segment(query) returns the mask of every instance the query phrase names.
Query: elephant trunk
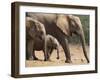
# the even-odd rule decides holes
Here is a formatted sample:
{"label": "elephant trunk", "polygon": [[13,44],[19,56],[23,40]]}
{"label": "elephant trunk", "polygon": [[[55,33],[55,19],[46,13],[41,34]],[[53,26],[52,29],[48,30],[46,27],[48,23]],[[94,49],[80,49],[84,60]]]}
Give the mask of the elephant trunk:
{"label": "elephant trunk", "polygon": [[48,59],[47,47],[47,43],[46,34],[44,34],[44,61],[47,61]]}
{"label": "elephant trunk", "polygon": [[85,57],[88,63],[89,63],[89,61],[86,50],[86,48],[85,39],[84,34],[82,29],[80,36],[80,41],[81,41],[84,54]]}

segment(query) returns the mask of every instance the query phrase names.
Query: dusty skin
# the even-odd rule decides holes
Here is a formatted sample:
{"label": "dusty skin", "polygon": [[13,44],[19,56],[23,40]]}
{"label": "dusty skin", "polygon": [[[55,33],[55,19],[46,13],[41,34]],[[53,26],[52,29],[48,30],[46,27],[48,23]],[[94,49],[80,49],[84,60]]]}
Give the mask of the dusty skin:
{"label": "dusty skin", "polygon": [[[53,51],[49,61],[43,61],[44,59],[44,55],[42,51],[35,51],[35,53],[36,57],[40,60],[28,60],[25,62],[25,66],[28,67],[44,66],[54,66],[69,65],[74,65],[87,64],[86,60],[83,54],[82,47],[81,45],[71,45],[70,43],[69,48],[70,46],[71,57],[72,63],[65,63],[65,55],[63,50],[61,46],[60,47],[60,51],[59,56],[60,54],[60,59],[56,59],[57,55],[57,51],[55,50]],[[86,46],[87,52],[89,57],[89,46]]]}

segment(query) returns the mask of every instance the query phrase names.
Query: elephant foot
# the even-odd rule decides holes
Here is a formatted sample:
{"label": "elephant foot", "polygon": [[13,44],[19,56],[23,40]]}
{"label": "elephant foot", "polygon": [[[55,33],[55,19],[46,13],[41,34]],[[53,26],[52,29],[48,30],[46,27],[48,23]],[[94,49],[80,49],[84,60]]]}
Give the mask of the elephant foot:
{"label": "elephant foot", "polygon": [[56,58],[59,59],[59,57]]}
{"label": "elephant foot", "polygon": [[47,55],[47,57],[43,60],[45,61],[49,61],[50,59],[49,55]]}
{"label": "elephant foot", "polygon": [[89,60],[87,60],[87,63],[89,63]]}
{"label": "elephant foot", "polygon": [[67,63],[72,63],[72,61],[68,59],[64,62]]}
{"label": "elephant foot", "polygon": [[44,61],[48,61],[49,60],[45,58]]}
{"label": "elephant foot", "polygon": [[38,58],[36,57],[34,57],[33,60],[38,60]]}
{"label": "elephant foot", "polygon": [[45,61],[49,61],[51,59],[48,57],[43,60]]}
{"label": "elephant foot", "polygon": [[29,57],[28,61],[29,60],[33,60],[33,57]]}

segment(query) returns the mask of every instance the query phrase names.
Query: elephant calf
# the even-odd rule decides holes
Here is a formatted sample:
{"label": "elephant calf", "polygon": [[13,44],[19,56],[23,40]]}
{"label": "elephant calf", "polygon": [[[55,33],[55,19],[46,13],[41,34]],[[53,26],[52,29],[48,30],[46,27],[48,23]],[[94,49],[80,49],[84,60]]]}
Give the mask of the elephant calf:
{"label": "elephant calf", "polygon": [[[40,42],[41,43],[44,43],[44,45],[41,47],[45,48],[45,41],[46,32],[43,24],[36,20],[31,18],[32,17],[26,17],[26,59],[35,59],[33,60],[37,59],[35,56],[35,54],[33,54],[34,50],[33,52],[34,46],[37,42],[38,40],[38,46]],[[45,53],[46,49],[44,52],[44,55],[46,52]],[[46,60],[46,56],[45,56],[45,60]],[[40,46],[41,46],[42,45],[40,45]]]}
{"label": "elephant calf", "polygon": [[[48,60],[50,56],[53,50],[53,49],[57,49],[57,59],[59,59],[59,43],[56,38],[48,34],[48,36],[47,34],[45,38],[46,40],[46,48],[47,52],[46,50],[47,58]],[[33,53],[36,49],[38,51],[43,50],[44,53],[45,49],[43,46],[44,46],[44,41],[36,39],[38,37],[35,37],[36,40],[34,45],[33,46]]]}
{"label": "elephant calf", "polygon": [[55,49],[57,50],[57,59],[59,59],[59,44],[58,40],[54,37],[48,34],[47,36],[46,34],[46,40],[47,50],[48,58],[49,58],[54,48]]}

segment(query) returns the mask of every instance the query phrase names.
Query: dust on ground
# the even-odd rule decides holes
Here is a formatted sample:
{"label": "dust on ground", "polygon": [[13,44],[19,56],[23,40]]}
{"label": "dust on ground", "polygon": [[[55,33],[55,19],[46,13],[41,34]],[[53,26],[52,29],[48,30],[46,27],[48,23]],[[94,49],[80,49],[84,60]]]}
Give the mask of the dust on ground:
{"label": "dust on ground", "polygon": [[[70,49],[72,63],[65,63],[65,55],[63,50],[61,46],[60,46],[59,50],[60,48],[60,54],[59,52],[60,59],[56,59],[57,55],[57,51],[55,50],[53,51],[50,57],[50,60],[48,61],[44,61],[44,53],[41,51],[35,51],[35,53],[36,57],[40,60],[26,60],[25,65],[27,67],[34,67],[39,66],[37,67],[42,66],[54,66],[69,65],[74,65],[87,64],[87,62],[84,56],[82,46],[80,44],[76,45],[70,45],[72,44],[69,45]],[[88,57],[89,55],[89,46],[86,46]]]}

